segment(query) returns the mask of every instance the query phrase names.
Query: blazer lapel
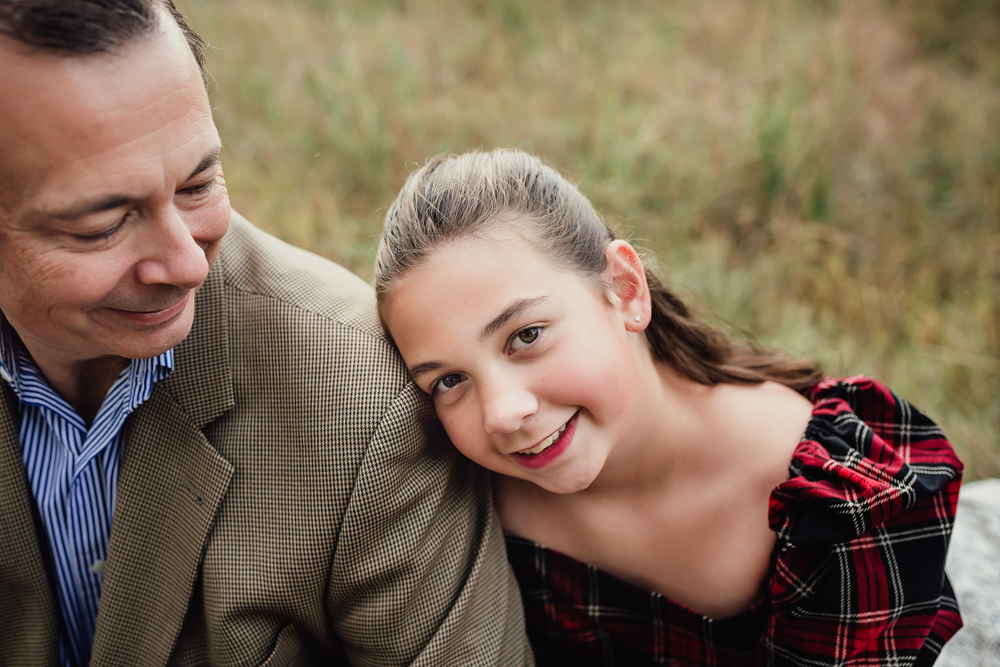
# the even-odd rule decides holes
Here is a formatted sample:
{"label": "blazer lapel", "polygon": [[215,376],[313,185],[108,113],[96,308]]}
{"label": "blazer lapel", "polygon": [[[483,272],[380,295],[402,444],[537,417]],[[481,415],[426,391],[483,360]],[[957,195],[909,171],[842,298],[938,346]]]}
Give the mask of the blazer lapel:
{"label": "blazer lapel", "polygon": [[35,517],[34,502],[24,466],[19,438],[17,397],[7,382],[0,382],[0,601],[0,645],[3,649],[0,658],[24,664],[41,665],[57,665],[59,658],[59,621]]}
{"label": "blazer lapel", "polygon": [[204,546],[234,469],[213,447],[200,430],[234,405],[228,362],[221,268],[217,265],[197,295],[195,321],[190,335],[175,351],[175,368],[170,377],[156,384],[151,397],[130,416],[120,469],[117,494],[92,656],[92,665],[166,665],[181,627],[198,575]]}

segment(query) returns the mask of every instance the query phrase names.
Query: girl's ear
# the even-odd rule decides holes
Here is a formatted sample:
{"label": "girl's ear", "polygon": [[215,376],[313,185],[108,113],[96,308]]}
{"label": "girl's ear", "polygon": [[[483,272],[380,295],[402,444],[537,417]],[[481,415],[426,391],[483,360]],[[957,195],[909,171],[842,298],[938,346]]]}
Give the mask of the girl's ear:
{"label": "girl's ear", "polygon": [[606,265],[604,277],[610,288],[609,298],[621,315],[626,329],[633,332],[641,332],[648,326],[651,315],[651,297],[643,264],[636,250],[624,240],[615,240],[605,249]]}

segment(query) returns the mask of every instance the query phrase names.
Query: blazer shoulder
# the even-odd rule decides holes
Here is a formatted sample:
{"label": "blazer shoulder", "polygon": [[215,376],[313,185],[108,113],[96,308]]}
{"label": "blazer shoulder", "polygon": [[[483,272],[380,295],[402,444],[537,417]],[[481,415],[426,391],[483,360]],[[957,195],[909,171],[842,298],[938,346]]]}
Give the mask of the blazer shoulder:
{"label": "blazer shoulder", "polygon": [[226,287],[248,294],[269,298],[294,309],[304,311],[385,340],[384,333],[376,317],[374,292],[371,286],[342,266],[305,250],[292,246],[257,228],[234,210],[229,231],[224,238],[217,263],[220,267]]}

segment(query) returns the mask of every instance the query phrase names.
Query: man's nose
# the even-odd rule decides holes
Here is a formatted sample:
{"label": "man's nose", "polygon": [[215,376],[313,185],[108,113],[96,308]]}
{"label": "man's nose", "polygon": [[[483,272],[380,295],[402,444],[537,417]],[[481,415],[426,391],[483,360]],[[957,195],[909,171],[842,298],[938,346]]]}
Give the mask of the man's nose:
{"label": "man's nose", "polygon": [[538,402],[534,394],[524,386],[520,386],[511,378],[493,380],[487,387],[481,387],[481,397],[485,428],[488,434],[509,433],[517,431],[526,419],[537,412]]}
{"label": "man's nose", "polygon": [[209,233],[194,221],[187,218],[173,208],[162,213],[155,219],[150,221],[140,242],[145,245],[140,251],[143,257],[136,267],[136,276],[139,283],[170,285],[187,289],[195,289],[203,283],[211,266],[205,252],[211,244],[222,236]]}

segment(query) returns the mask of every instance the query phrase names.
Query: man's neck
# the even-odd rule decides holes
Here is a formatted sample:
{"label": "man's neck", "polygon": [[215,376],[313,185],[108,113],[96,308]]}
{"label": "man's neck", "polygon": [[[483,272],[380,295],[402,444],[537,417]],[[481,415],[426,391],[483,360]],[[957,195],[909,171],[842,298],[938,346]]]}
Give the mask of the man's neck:
{"label": "man's neck", "polygon": [[42,341],[25,336],[0,313],[0,331],[0,337],[7,334],[20,341],[53,391],[69,404],[89,428],[97,415],[109,391],[121,373],[130,363],[132,359],[111,355],[83,360],[69,356],[56,349],[46,346]]}
{"label": "man's neck", "polygon": [[121,373],[131,361],[121,357],[108,357],[79,363],[56,382],[43,367],[40,368],[53,389],[75,410],[89,428],[100,409],[109,391]]}
{"label": "man's neck", "polygon": [[127,367],[131,360],[122,357],[110,356],[67,364],[55,363],[47,359],[32,355],[39,369],[52,389],[73,408],[89,428],[100,409],[108,392],[122,371]]}

